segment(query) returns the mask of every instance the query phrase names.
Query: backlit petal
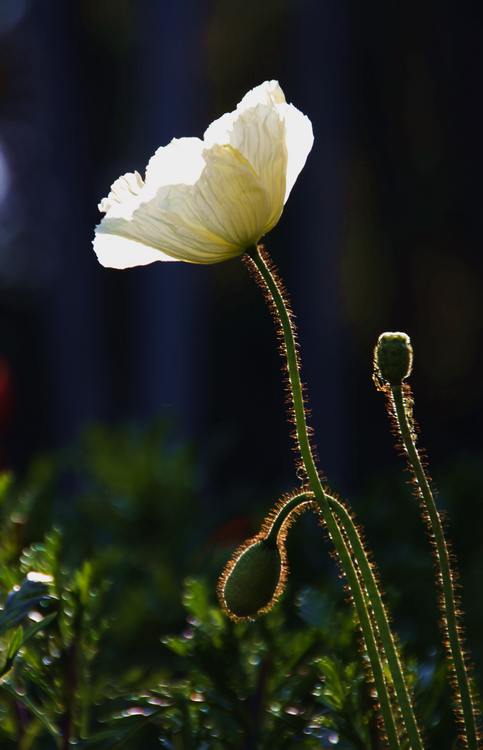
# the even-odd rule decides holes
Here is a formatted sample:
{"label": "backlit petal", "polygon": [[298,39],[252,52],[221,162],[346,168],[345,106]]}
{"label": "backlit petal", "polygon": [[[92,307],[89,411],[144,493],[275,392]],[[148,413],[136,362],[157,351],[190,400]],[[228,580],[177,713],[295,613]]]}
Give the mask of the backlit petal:
{"label": "backlit petal", "polygon": [[200,138],[186,138],[174,139],[166,146],[158,148],[154,155],[150,159],[146,169],[146,191],[151,197],[161,187],[180,184],[193,185],[199,178],[205,166],[202,153],[206,145]]}
{"label": "backlit petal", "polygon": [[246,110],[255,108],[259,105],[263,105],[271,107],[277,104],[285,103],[285,96],[277,81],[267,81],[247,92],[239,103],[234,111],[223,115],[212,123],[207,129],[204,134],[204,141],[207,146],[217,144],[221,145],[231,143],[231,133],[235,122]]}
{"label": "backlit petal", "polygon": [[277,80],[270,80],[263,83],[252,89],[246,93],[236,108],[242,111],[260,104],[272,106],[287,102],[284,93]]}
{"label": "backlit petal", "polygon": [[174,259],[153,248],[147,246],[140,242],[117,235],[98,232],[95,236],[93,243],[94,250],[100,263],[106,267],[121,269],[137,266],[146,265],[159,260],[169,261]]}
{"label": "backlit petal", "polygon": [[134,210],[138,207],[141,199],[140,196],[144,186],[144,181],[137,171],[133,173],[127,173],[118,178],[111,187],[111,190],[107,198],[102,199],[98,206],[99,210],[111,216],[129,218]]}
{"label": "backlit petal", "polygon": [[299,174],[301,171],[312,148],[314,140],[312,125],[308,117],[303,114],[297,108],[290,104],[279,104],[277,109],[285,124],[285,138],[287,153],[286,186],[284,202],[286,202]]}
{"label": "backlit petal", "polygon": [[[206,145],[229,143],[239,150],[253,165],[262,178],[269,163],[270,157],[274,161],[279,158],[283,146],[286,152],[286,164],[284,168],[284,205],[313,145],[313,132],[310,120],[291,104],[287,104],[282,90],[277,81],[268,81],[253,89],[246,94],[233,112],[224,115],[212,123],[205,133],[204,138]],[[279,170],[271,170],[271,174],[267,179],[267,185],[274,197],[274,203],[277,203],[280,187]],[[277,128],[275,122],[280,123]],[[285,129],[281,128],[282,123]]]}
{"label": "backlit petal", "polygon": [[276,225],[283,210],[283,206],[312,146],[313,136],[310,121],[293,106],[287,104],[282,90],[276,81],[267,81],[248,92],[234,111],[218,119],[207,129],[203,141],[197,138],[174,139],[166,146],[158,149],[148,163],[144,181],[137,172],[125,174],[115,181],[108,196],[98,206],[106,215],[96,229],[94,247],[101,264],[119,268],[171,259],[199,263],[214,263],[239,255]]}
{"label": "backlit petal", "polygon": [[195,185],[177,185],[159,189],[151,200],[141,204],[129,220],[106,217],[97,228],[97,233],[123,237],[138,243],[142,243],[161,252],[158,256],[152,255],[153,260],[163,260],[163,253],[171,258],[198,263],[215,263],[236,256],[258,240],[269,229],[272,213],[271,202],[251,166],[238,151],[229,146],[216,146],[203,152],[206,166],[200,178]]}

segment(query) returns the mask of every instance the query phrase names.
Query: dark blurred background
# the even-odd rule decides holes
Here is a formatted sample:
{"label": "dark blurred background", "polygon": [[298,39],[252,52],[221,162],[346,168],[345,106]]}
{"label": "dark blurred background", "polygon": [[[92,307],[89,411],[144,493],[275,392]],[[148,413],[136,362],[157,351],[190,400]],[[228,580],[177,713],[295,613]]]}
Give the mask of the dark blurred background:
{"label": "dark blurred background", "polygon": [[[371,381],[372,348],[380,331],[407,330],[415,347],[416,412],[444,505],[454,505],[456,551],[476,560],[469,587],[477,596],[481,571],[483,378],[481,215],[481,27],[475,14],[452,3],[362,3],[339,0],[47,0],[0,0],[0,420],[2,465],[22,472],[38,452],[63,447],[92,421],[146,423],[162,414],[176,424],[178,435],[195,443],[203,484],[201,502],[227,520],[252,508],[254,494],[272,499],[295,484],[278,359],[271,323],[259,293],[239,260],[209,267],[162,263],[123,272],[99,267],[91,246],[99,201],[119,174],[144,167],[154,150],[175,136],[200,135],[213,119],[232,109],[248,89],[271,77],[279,80],[288,99],[312,119],[316,142],[280,222],[266,241],[291,293],[299,325],[304,369],[322,466],[333,487],[352,499],[362,515],[368,511],[371,543],[390,553],[399,538],[399,526],[385,523],[385,508],[395,501],[392,488],[402,483],[383,404]],[[398,513],[418,514],[404,495]]]}

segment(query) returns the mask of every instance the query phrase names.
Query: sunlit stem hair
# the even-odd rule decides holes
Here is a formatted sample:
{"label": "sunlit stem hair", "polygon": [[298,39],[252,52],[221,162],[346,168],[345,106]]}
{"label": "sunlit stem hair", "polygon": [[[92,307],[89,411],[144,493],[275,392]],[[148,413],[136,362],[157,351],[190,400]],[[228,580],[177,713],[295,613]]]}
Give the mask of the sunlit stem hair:
{"label": "sunlit stem hair", "polygon": [[[285,542],[288,530],[303,510],[312,509],[319,516],[323,525],[325,524],[313,493],[300,491],[281,498],[263,522],[259,533],[245,542],[235,551],[222,573],[218,583],[217,592],[221,607],[235,621],[249,620],[272,609],[285,588],[288,570]],[[391,702],[391,691],[386,679],[384,667],[376,639],[376,629],[372,624],[372,632],[364,641],[372,669],[371,674],[376,691],[383,724],[380,728],[384,738],[388,740],[390,748],[401,748],[397,728],[397,711]],[[362,630],[364,621],[367,628],[371,628],[370,613],[363,582],[359,581],[359,591],[353,596]],[[342,532],[347,549],[350,554],[350,542]],[[354,563],[355,576],[359,575]]]}
{"label": "sunlit stem hair", "polygon": [[[355,606],[372,670],[389,745],[393,749],[401,746],[392,709],[388,686],[385,681],[382,656],[378,647],[379,635],[390,666],[392,683],[396,692],[407,736],[412,750],[423,750],[422,742],[392,636],[388,636],[389,624],[383,614],[382,600],[375,578],[369,575],[371,566],[355,529],[365,563],[359,567],[354,561],[353,550],[347,535],[340,527],[331,507],[328,493],[324,489],[317,469],[309,436],[294,320],[284,286],[263,245],[259,245],[249,254],[245,254],[244,261],[262,290],[273,317],[280,342],[280,351],[286,367],[290,414],[295,426],[295,441],[299,463],[298,468],[302,468],[310,488],[318,504],[330,538],[333,544]],[[359,544],[354,540],[354,545],[359,548]]]}
{"label": "sunlit stem hair", "polygon": [[[417,727],[412,706],[411,697],[407,685],[399,653],[399,648],[391,630],[389,617],[380,594],[375,564],[371,561],[363,540],[363,535],[355,520],[354,515],[344,502],[335,496],[327,495],[331,508],[353,558],[361,586],[364,590],[374,630],[379,635],[378,642],[386,657],[384,671],[393,701],[393,711],[398,724],[402,726],[404,735],[404,715],[410,715],[409,723]],[[292,509],[298,501],[300,509],[310,509],[318,513],[323,525],[324,523],[320,508],[314,501],[314,496],[310,489],[303,493],[291,495]],[[294,509],[291,515],[295,515]]]}
{"label": "sunlit stem hair", "polygon": [[221,574],[217,586],[217,593],[220,605],[232,620],[236,622],[250,620],[271,610],[285,589],[288,572],[287,557],[285,543],[288,530],[298,516],[306,510],[316,505],[313,500],[296,492],[282,496],[263,522],[259,533],[242,543],[234,552]]}
{"label": "sunlit stem hair", "polygon": [[374,380],[378,389],[385,393],[388,411],[396,432],[401,440],[422,512],[422,517],[429,534],[433,550],[444,644],[450,671],[454,697],[455,714],[461,741],[469,750],[479,750],[481,739],[479,731],[481,722],[468,657],[465,652],[461,614],[456,586],[455,560],[444,534],[443,524],[435,502],[425,463],[417,446],[415,421],[413,415],[413,399],[410,387],[404,380],[412,373],[413,352],[409,337],[405,333],[382,333],[377,343],[374,356]]}

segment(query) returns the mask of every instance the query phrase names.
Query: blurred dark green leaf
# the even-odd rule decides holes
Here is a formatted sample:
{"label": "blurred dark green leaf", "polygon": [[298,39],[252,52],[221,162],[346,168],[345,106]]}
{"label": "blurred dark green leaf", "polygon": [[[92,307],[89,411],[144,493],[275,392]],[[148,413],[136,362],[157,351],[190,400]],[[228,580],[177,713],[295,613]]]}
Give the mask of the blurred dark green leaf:
{"label": "blurred dark green leaf", "polygon": [[4,634],[7,630],[21,623],[28,615],[32,611],[38,608],[41,602],[48,597],[48,589],[46,585],[42,583],[28,580],[22,582],[19,588],[9,593],[5,601],[3,609],[0,613],[0,636]]}

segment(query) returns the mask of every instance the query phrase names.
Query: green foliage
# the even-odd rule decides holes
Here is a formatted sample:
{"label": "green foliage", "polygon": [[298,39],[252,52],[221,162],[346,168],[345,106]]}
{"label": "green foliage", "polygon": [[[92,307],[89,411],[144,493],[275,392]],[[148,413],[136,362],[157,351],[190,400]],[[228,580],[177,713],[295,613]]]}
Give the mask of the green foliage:
{"label": "green foliage", "polygon": [[[181,635],[163,638],[163,643],[176,657],[173,666],[175,678],[132,698],[130,707],[117,715],[117,726],[112,736],[101,735],[91,747],[116,747],[123,737],[127,747],[134,747],[152,732],[158,732],[164,747],[201,748],[294,748],[299,746],[319,748],[337,740],[340,748],[370,748],[371,711],[367,688],[360,670],[359,661],[346,663],[356,655],[354,624],[346,613],[319,627],[302,627],[286,632],[282,612],[272,612],[265,619],[253,624],[233,623],[225,617],[211,599],[204,582],[188,578],[185,585],[184,602],[187,613],[187,626]],[[338,658],[318,655],[334,644],[332,629],[335,624],[344,635],[344,645]],[[306,591],[300,598],[299,612],[311,606],[306,603],[315,592]],[[305,625],[301,616],[299,626]],[[136,742],[131,739],[136,733]]]}
{"label": "green foliage", "polygon": [[[323,550],[323,537],[316,525],[291,532],[287,550],[294,568],[286,594],[272,612],[254,623],[233,623],[219,610],[214,591],[217,572],[234,547],[232,538],[224,549],[217,541],[222,520],[216,507],[205,513],[198,505],[202,490],[191,450],[186,445],[174,445],[167,425],[160,423],[144,430],[95,428],[87,432],[74,447],[55,457],[38,459],[22,482],[0,479],[0,748],[45,750],[72,747],[106,750],[110,748],[194,750],[306,748],[379,749],[370,687],[364,679],[359,636],[353,614],[332,577],[299,563],[309,538]],[[428,747],[446,748],[444,734],[447,706],[446,675],[436,654],[418,664],[413,660],[406,663],[418,696],[419,710],[429,730]],[[186,578],[188,572],[203,568],[206,578]],[[304,570],[305,581],[299,578],[298,568]]]}
{"label": "green foliage", "polygon": [[[37,460],[19,490],[28,500],[30,511],[22,527],[22,541],[29,542],[41,532],[47,533],[53,524],[61,527],[68,542],[64,548],[64,563],[74,570],[86,560],[93,560],[97,580],[103,582],[105,609],[111,613],[110,632],[114,642],[122,642],[125,652],[124,667],[127,661],[135,672],[140,664],[153,667],[161,665],[156,650],[160,628],[174,627],[182,615],[179,582],[197,566],[191,555],[205,538],[199,507],[195,507],[195,491],[198,482],[191,449],[185,444],[174,444],[167,423],[158,422],[143,430],[130,427],[119,431],[98,425],[86,431],[77,444],[60,455]],[[106,668],[115,671],[120,661],[108,645],[101,658],[107,662]]]}

